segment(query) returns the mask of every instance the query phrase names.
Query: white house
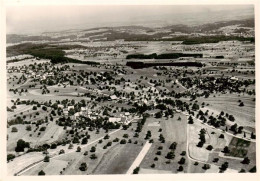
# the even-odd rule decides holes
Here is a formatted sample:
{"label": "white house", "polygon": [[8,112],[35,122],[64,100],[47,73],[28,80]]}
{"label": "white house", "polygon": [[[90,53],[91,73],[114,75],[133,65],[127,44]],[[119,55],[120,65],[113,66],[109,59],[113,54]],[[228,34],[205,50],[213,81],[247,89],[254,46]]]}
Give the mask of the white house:
{"label": "white house", "polygon": [[68,112],[70,109],[74,109],[74,106],[68,106]]}
{"label": "white house", "polygon": [[115,95],[113,95],[111,96],[110,97],[111,100],[116,100],[117,98],[117,96]]}
{"label": "white house", "polygon": [[108,121],[109,122],[115,123],[116,122],[120,122],[121,120],[121,118],[115,117],[110,117]]}

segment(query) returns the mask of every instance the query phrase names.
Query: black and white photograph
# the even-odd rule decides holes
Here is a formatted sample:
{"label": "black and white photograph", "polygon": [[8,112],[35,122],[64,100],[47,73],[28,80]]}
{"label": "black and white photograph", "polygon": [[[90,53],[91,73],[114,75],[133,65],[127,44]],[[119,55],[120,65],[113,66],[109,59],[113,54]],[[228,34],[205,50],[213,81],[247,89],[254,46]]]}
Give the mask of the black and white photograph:
{"label": "black and white photograph", "polygon": [[86,4],[64,5],[14,5],[5,7],[5,44],[4,77],[6,93],[2,100],[6,117],[0,122],[5,122],[5,134],[0,134],[6,141],[4,157],[8,176],[20,177],[29,176],[76,176],[103,175],[154,175],[217,174],[234,174],[238,177],[244,174],[255,175],[258,169],[257,165],[256,94],[256,4],[225,4],[117,5],[96,5]]}

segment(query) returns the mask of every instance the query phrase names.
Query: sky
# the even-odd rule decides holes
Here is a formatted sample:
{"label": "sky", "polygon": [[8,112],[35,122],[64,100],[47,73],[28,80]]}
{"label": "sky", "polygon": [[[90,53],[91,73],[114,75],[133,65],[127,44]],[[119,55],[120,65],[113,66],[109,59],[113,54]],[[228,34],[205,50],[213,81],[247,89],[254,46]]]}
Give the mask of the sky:
{"label": "sky", "polygon": [[119,5],[115,5],[70,6],[30,6],[8,6],[6,10],[6,28],[7,34],[38,34],[44,32],[52,32],[71,29],[86,29],[95,27],[129,25],[140,25],[154,27],[159,26],[165,26],[175,24],[188,24],[192,25],[225,20],[242,19],[250,18],[254,16],[254,9],[253,5],[196,5],[169,5],[171,6],[139,5],[134,6],[132,5],[125,6]]}

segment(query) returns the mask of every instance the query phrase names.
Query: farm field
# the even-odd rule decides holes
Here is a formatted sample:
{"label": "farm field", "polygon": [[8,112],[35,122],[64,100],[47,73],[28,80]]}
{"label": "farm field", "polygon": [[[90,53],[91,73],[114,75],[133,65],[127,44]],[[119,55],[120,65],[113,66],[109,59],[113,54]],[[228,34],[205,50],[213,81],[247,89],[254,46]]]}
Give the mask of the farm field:
{"label": "farm field", "polygon": [[13,34],[7,35],[6,89],[7,133],[6,158],[8,176],[100,175],[163,174],[226,173],[256,173],[256,131],[256,94],[254,18],[242,20],[229,20],[217,22],[188,25],[183,24],[151,27],[141,26],[110,26],[87,29],[75,29],[43,33],[37,36]]}

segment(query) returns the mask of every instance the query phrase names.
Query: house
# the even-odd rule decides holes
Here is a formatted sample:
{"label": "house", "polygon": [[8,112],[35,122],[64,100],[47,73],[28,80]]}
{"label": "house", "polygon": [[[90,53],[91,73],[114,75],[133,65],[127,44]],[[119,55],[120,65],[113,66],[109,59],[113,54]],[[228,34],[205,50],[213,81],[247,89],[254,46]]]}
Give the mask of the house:
{"label": "house", "polygon": [[68,106],[68,112],[70,109],[74,109],[74,106]]}
{"label": "house", "polygon": [[81,111],[84,113],[87,112],[88,108],[87,110],[87,107],[81,107]]}
{"label": "house", "polygon": [[62,112],[65,114],[63,115],[68,116],[68,111],[66,110]]}
{"label": "house", "polygon": [[73,118],[76,119],[80,116],[80,113],[78,112],[74,114]]}
{"label": "house", "polygon": [[65,107],[61,104],[58,104],[58,108],[64,109],[63,108]]}
{"label": "house", "polygon": [[115,117],[110,117],[108,121],[109,122],[115,123],[116,122],[120,122],[121,120],[121,118]]}
{"label": "house", "polygon": [[127,117],[122,117],[120,122],[123,124],[128,125],[130,122],[129,118],[128,120]]}
{"label": "house", "polygon": [[230,78],[230,80],[235,81],[239,80],[238,79],[238,78],[234,76]]}

